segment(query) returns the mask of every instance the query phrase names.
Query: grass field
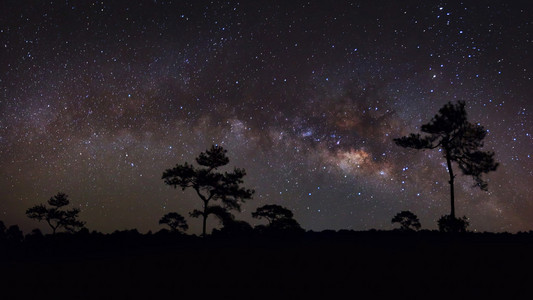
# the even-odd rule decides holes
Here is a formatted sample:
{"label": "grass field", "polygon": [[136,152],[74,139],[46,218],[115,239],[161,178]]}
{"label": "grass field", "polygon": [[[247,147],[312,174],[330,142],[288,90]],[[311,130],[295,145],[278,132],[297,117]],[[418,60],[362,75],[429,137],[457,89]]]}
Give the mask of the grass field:
{"label": "grass field", "polygon": [[452,236],[433,232],[406,233],[398,232],[341,232],[306,233],[298,236],[272,237],[209,238],[132,235],[53,239],[4,247],[2,266],[2,290],[26,298],[57,297],[75,299],[147,299],[191,297],[199,298],[300,299],[385,299],[480,299],[484,297],[508,299],[525,299],[531,296],[533,278],[533,234],[468,234]]}

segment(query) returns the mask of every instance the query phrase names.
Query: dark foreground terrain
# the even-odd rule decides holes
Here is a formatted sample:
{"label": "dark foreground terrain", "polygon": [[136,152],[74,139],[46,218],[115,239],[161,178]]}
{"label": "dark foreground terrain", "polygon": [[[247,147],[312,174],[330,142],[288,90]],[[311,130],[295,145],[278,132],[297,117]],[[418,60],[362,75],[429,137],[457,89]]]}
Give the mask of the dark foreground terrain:
{"label": "dark foreground terrain", "polygon": [[163,233],[144,235],[127,231],[108,235],[92,233],[28,239],[22,243],[1,245],[0,269],[2,274],[0,294],[28,299],[68,298],[73,299],[158,299],[162,298],[181,299],[189,298],[306,299],[466,299],[531,299],[533,295],[533,234],[481,234],[447,235],[430,231],[413,233],[371,231],[367,232],[340,231],[310,232],[294,236],[275,237],[263,236],[232,238],[217,236],[204,238]]}

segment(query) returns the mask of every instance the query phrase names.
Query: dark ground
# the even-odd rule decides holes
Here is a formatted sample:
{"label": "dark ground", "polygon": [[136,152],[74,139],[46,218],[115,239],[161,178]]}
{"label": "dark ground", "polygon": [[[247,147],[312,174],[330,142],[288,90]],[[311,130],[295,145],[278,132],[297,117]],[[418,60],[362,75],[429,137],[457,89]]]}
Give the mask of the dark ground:
{"label": "dark ground", "polygon": [[0,293],[30,299],[64,298],[75,299],[124,299],[193,298],[302,299],[310,298],[317,299],[453,299],[530,299],[533,294],[533,234],[479,234],[447,235],[436,232],[405,233],[396,231],[380,232],[325,231],[318,233],[308,232],[302,235],[279,237],[210,237],[204,240],[193,236],[180,236],[167,233],[148,235],[140,235],[135,232],[125,232],[108,235],[90,234],[39,238],[15,244],[2,244],[0,267],[2,277]]}

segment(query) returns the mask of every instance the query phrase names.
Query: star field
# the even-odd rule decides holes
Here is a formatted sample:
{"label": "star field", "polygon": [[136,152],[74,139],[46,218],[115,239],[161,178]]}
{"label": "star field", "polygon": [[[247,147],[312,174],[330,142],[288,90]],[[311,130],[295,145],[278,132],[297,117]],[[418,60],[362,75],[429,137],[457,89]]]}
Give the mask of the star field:
{"label": "star field", "polygon": [[[437,150],[419,152],[395,146],[393,139],[418,130],[448,101],[465,100],[470,122],[482,124],[488,131],[484,149],[494,151],[500,169],[487,175],[489,192],[474,189],[472,179],[458,175],[456,182],[456,214],[469,216],[472,231],[528,231],[533,229],[533,205],[530,195],[533,184],[533,128],[529,114],[533,110],[532,11],[529,1],[450,1],[352,2],[308,1],[222,2],[214,1],[4,1],[0,6],[0,219],[7,224],[19,224],[25,232],[44,225],[28,219],[24,213],[28,207],[44,202],[59,191],[67,193],[89,229],[107,232],[130,228],[157,231],[159,217],[173,210],[185,216],[201,204],[194,194],[170,188],[161,181],[162,172],[178,163],[190,162],[214,143],[227,148],[231,166],[246,168],[245,187],[257,190],[253,200],[247,201],[237,218],[256,224],[249,214],[262,204],[279,204],[290,208],[304,229],[392,229],[391,218],[399,211],[410,210],[419,216],[423,228],[436,229],[436,219],[449,212],[449,191],[445,161]],[[188,218],[192,233],[199,233],[201,220]]]}

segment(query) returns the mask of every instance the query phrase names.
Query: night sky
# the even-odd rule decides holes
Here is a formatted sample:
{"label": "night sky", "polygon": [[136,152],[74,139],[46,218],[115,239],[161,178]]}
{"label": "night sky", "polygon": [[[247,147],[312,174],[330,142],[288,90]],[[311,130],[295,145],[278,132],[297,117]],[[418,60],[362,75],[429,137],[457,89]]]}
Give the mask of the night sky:
{"label": "night sky", "polygon": [[[7,225],[17,224],[26,232],[37,227],[48,233],[47,225],[26,218],[25,209],[44,202],[60,191],[68,194],[89,229],[105,232],[136,228],[141,232],[161,230],[158,220],[167,212],[175,211],[187,217],[192,233],[200,233],[201,220],[188,217],[188,213],[202,204],[192,191],[183,192],[163,184],[162,171],[184,162],[192,162],[199,153],[217,143],[227,149],[231,167],[246,168],[245,187],[257,190],[253,199],[246,202],[236,217],[254,225],[265,223],[251,218],[251,212],[263,204],[280,204],[292,210],[302,227],[308,230],[343,229],[394,229],[390,219],[399,211],[410,210],[419,216],[423,228],[436,230],[436,219],[449,212],[449,189],[445,160],[437,150],[417,151],[397,147],[391,139],[417,131],[448,101],[465,100],[470,122],[482,124],[488,132],[483,149],[494,151],[501,167],[484,178],[489,179],[488,193],[472,187],[473,179],[459,175],[456,180],[456,213],[470,218],[471,231],[533,231],[533,127],[530,114],[533,110],[533,9],[530,1],[371,1],[228,1],[12,1],[0,3],[0,219]],[[213,219],[207,230],[219,225]]]}

